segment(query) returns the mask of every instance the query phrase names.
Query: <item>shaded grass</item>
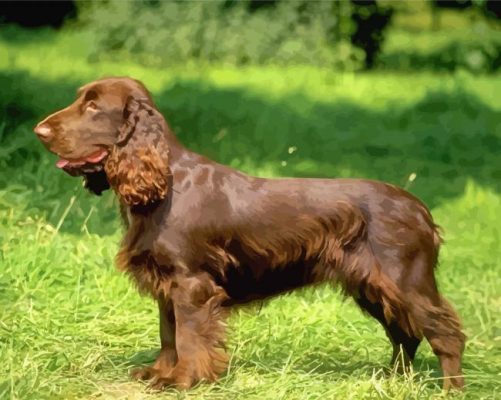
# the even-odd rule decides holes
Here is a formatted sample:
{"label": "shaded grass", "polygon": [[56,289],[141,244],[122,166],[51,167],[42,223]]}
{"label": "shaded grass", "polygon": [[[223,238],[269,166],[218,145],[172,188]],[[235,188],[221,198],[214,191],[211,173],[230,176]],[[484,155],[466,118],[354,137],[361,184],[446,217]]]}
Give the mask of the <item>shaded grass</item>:
{"label": "shaded grass", "polygon": [[[57,44],[41,42],[28,48],[2,43],[0,49],[0,79],[0,361],[0,398],[71,398],[350,399],[394,398],[416,399],[441,397],[438,364],[427,343],[419,349],[413,376],[401,377],[385,370],[392,351],[381,327],[361,314],[351,301],[343,302],[338,292],[326,287],[316,291],[305,290],[236,311],[230,319],[229,353],[233,356],[227,374],[216,384],[199,386],[187,393],[150,394],[143,385],[128,380],[127,369],[153,360],[158,350],[156,305],[138,296],[132,285],[113,268],[113,258],[121,235],[113,196],[92,197],[82,190],[80,182],[53,168],[54,157],[44,151],[30,130],[40,117],[72,100],[76,86],[104,74],[128,74],[144,80],[154,93],[154,97],[183,142],[202,153],[256,175],[353,176],[377,178],[406,186],[432,206],[436,221],[445,228],[447,244],[443,248],[438,274],[441,289],[462,315],[468,340],[464,362],[468,386],[465,398],[495,398],[499,390],[500,338],[498,311],[501,305],[499,262],[501,258],[501,210],[499,149],[500,139],[501,82],[495,77],[414,75],[400,76],[339,74],[311,68],[280,69],[268,68],[223,68],[158,71],[141,69],[134,65],[90,64],[70,58]],[[40,62],[45,49],[53,56]],[[411,172],[418,175],[413,183],[407,181]]]}

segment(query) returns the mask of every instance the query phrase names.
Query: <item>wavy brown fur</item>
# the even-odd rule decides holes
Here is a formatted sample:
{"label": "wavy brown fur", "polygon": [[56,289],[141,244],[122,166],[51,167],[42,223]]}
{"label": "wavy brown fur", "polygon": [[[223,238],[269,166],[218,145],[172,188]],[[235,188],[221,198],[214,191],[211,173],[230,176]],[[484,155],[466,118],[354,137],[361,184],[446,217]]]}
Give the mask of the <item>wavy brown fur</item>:
{"label": "wavy brown fur", "polygon": [[142,204],[143,205],[164,199],[168,190],[168,178],[170,174],[168,163],[169,148],[163,131],[162,118],[158,113],[145,102],[132,99],[126,105],[127,120],[120,131],[117,144],[113,147],[105,164],[105,170],[110,184],[122,201],[129,206]]}
{"label": "wavy brown fur", "polygon": [[133,372],[134,378],[149,379],[156,389],[171,385],[187,389],[201,380],[214,381],[225,369],[228,360],[224,350],[225,316],[230,306],[266,298],[301,287],[327,282],[340,284],[346,295],[351,296],[362,309],[381,323],[393,347],[393,361],[404,360],[404,368],[410,364],[422,339],[426,337],[440,361],[444,376],[444,387],[462,388],[461,361],[465,338],[457,315],[439,293],[434,276],[441,241],[439,231],[429,211],[418,199],[401,189],[381,182],[351,179],[267,179],[252,177],[209,160],[188,150],[177,141],[141,83],[127,78],[108,78],[86,85],[80,91],[78,101],[40,123],[51,128],[51,138],[42,138],[46,147],[64,157],[81,160],[99,148],[107,149],[108,157],[100,164],[64,168],[75,176],[85,169],[88,187],[96,193],[106,189],[102,169],[120,201],[126,232],[116,259],[119,269],[129,274],[141,292],[152,296],[159,303],[161,351],[154,365]]}

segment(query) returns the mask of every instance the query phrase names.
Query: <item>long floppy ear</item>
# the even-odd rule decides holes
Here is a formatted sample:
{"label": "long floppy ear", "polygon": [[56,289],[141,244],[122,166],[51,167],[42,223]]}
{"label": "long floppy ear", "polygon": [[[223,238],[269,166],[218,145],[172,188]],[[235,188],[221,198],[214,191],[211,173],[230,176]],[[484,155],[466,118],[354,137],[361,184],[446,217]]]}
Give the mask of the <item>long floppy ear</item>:
{"label": "long floppy ear", "polygon": [[170,172],[169,167],[169,148],[163,118],[158,111],[151,106],[148,98],[136,98],[130,97],[127,101],[124,111],[125,124],[120,129],[117,141],[110,154],[105,164],[105,170],[110,184],[122,202],[129,206],[138,205],[144,205],[161,200],[167,196]]}

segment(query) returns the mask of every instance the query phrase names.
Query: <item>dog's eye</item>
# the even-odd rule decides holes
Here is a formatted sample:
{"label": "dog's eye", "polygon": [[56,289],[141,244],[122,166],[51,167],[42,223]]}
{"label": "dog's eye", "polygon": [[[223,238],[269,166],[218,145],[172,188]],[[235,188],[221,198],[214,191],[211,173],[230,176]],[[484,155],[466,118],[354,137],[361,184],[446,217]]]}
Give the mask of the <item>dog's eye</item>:
{"label": "dog's eye", "polygon": [[95,102],[91,101],[89,102],[88,102],[86,106],[86,110],[91,111],[97,111],[98,109],[98,108]]}

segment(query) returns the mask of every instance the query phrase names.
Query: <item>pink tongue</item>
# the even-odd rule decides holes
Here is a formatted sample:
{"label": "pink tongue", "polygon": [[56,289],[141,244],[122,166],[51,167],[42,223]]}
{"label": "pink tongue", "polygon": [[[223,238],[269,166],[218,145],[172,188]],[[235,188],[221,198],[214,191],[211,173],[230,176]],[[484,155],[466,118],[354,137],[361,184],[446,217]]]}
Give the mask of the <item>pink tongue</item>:
{"label": "pink tongue", "polygon": [[68,160],[61,158],[57,161],[56,166],[59,168],[63,168],[68,165],[75,166],[79,166],[83,165],[87,162],[93,163],[97,163],[105,157],[107,153],[105,150],[99,150],[85,158],[83,158],[76,160]]}
{"label": "pink tongue", "polygon": [[69,162],[70,161],[61,158],[57,161],[56,166],[59,168],[64,168]]}
{"label": "pink tongue", "polygon": [[86,158],[86,161],[93,163],[99,162],[107,153],[105,150],[100,150],[93,154],[92,154]]}

